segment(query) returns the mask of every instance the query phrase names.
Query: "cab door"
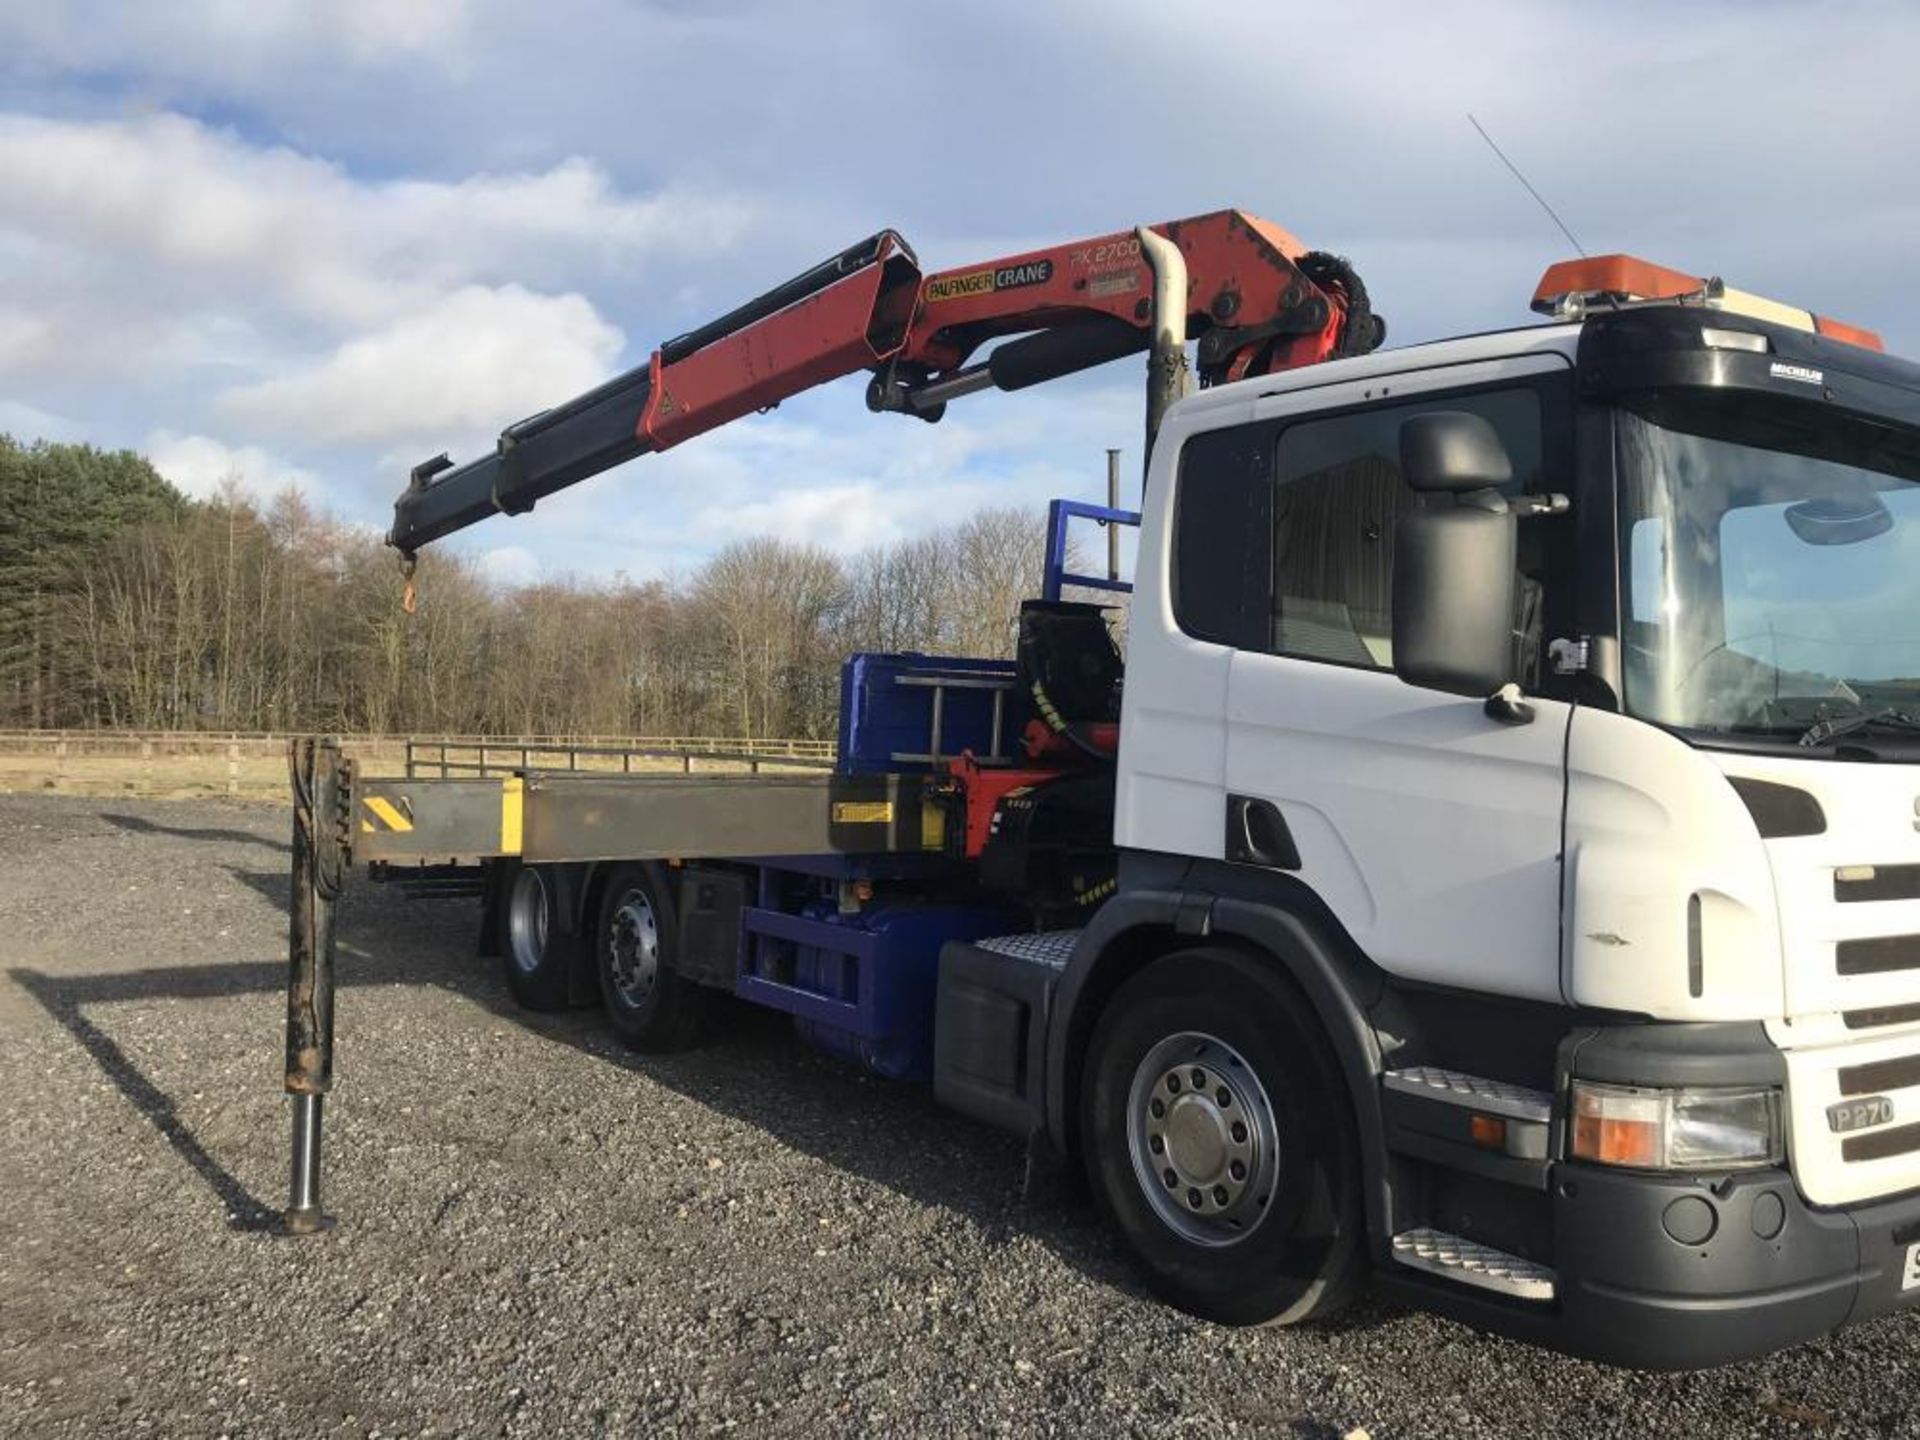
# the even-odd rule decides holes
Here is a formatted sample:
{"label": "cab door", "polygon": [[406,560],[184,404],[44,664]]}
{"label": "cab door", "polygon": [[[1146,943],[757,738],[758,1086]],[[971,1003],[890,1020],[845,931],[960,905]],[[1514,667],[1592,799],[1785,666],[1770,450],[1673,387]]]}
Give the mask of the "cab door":
{"label": "cab door", "polygon": [[1540,696],[1535,687],[1550,589],[1571,585],[1571,565],[1556,569],[1547,534],[1559,519],[1522,521],[1521,606],[1516,621],[1516,677],[1527,683],[1532,723],[1508,724],[1487,714],[1483,701],[1412,687],[1392,672],[1391,579],[1395,520],[1417,501],[1399,473],[1398,427],[1405,418],[1430,409],[1469,410],[1491,420],[1506,443],[1519,487],[1542,491],[1571,488],[1570,368],[1563,356],[1537,354],[1270,397],[1254,409],[1254,425],[1271,431],[1270,583],[1262,643],[1236,646],[1229,668],[1223,808],[1226,861],[1288,873],[1312,888],[1374,962],[1401,977],[1559,1002],[1561,859],[1568,704]]}

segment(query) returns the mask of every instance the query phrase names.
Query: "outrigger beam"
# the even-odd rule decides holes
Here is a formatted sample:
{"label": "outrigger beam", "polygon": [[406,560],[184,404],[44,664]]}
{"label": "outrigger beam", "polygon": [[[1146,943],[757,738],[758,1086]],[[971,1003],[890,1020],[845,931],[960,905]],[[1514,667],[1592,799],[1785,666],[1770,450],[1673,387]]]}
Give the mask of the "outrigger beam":
{"label": "outrigger beam", "polygon": [[281,1228],[288,1235],[319,1234],[333,1225],[321,1206],[321,1146],[324,1098],[331,1086],[334,1011],[335,907],[350,859],[351,766],[342,760],[336,740],[307,738],[292,741],[289,752],[293,799],[289,960],[287,1007],[285,1087],[293,1100],[289,1197]]}

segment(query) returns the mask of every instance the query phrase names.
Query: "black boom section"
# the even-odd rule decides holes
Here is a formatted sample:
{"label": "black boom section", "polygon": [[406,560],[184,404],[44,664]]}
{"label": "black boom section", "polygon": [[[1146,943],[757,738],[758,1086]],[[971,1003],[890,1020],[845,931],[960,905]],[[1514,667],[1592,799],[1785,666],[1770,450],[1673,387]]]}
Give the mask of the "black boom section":
{"label": "black boom section", "polygon": [[[654,444],[639,432],[653,392],[652,361],[565,402],[510,426],[501,435],[495,453],[452,468],[442,455],[415,468],[410,484],[395,503],[395,520],[387,542],[409,557],[421,547],[498,512],[525,513],[539,499],[651,450]],[[662,368],[677,364],[702,349],[784,311],[854,273],[897,253],[913,263],[912,251],[895,231],[885,230],[865,239],[711,322],[665,343],[657,354]]]}
{"label": "black boom section", "polygon": [[433,461],[416,468],[412,482],[396,501],[394,524],[387,543],[407,554],[497,512],[522,513],[543,497],[646,452],[652,446],[638,431],[652,390],[649,370],[642,366],[558,406],[517,423],[502,433],[496,452],[454,468],[435,471]]}

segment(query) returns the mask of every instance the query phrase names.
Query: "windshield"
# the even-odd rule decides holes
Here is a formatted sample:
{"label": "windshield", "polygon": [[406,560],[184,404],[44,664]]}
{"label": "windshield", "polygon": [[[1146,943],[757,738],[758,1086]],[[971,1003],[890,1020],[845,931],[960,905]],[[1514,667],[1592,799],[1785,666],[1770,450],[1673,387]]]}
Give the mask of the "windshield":
{"label": "windshield", "polygon": [[1619,414],[1624,682],[1629,713],[1705,736],[1748,737],[1818,746],[1844,734],[1920,741],[1920,435],[1779,401],[1757,408],[1751,398],[1657,400]]}

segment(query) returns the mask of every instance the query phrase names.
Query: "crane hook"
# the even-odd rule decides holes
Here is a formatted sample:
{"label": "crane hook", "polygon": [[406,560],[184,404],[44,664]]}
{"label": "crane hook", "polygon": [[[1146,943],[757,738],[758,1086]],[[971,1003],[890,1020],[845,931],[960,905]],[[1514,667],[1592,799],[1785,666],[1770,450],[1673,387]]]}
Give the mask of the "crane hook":
{"label": "crane hook", "polygon": [[417,609],[417,589],[414,579],[417,563],[416,557],[411,553],[401,556],[401,574],[404,581],[401,602],[401,608],[406,615],[413,616]]}

